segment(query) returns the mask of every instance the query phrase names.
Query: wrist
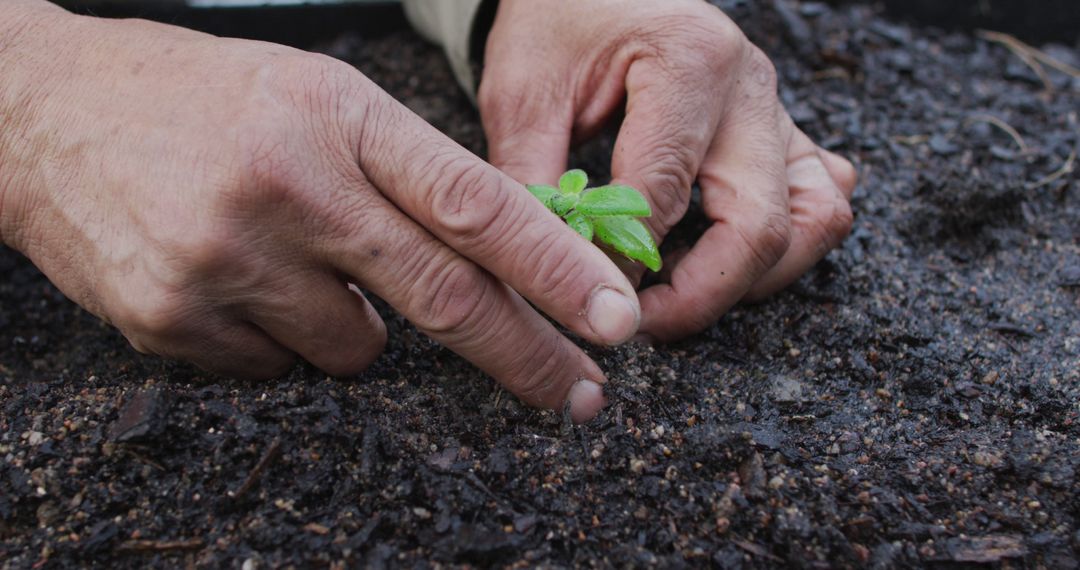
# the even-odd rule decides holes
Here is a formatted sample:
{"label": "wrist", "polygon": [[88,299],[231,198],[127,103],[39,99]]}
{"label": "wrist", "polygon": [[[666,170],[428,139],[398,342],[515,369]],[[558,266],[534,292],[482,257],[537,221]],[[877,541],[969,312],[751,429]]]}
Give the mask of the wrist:
{"label": "wrist", "polygon": [[4,0],[0,9],[0,115],[0,196],[0,243],[21,249],[19,236],[27,223],[26,219],[34,201],[35,185],[33,181],[40,157],[33,139],[31,125],[48,90],[50,71],[62,57],[53,46],[63,45],[62,37],[56,32],[75,16],[44,0]]}

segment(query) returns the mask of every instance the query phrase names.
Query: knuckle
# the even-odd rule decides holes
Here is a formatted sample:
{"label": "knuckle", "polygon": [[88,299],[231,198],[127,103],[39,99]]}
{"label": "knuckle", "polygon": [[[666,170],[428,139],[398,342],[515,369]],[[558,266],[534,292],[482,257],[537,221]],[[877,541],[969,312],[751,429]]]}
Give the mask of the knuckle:
{"label": "knuckle", "polygon": [[356,87],[359,74],[352,66],[329,56],[307,52],[291,52],[286,56],[277,58],[266,64],[260,71],[260,77],[269,84],[292,105],[311,111],[333,113],[337,112],[340,105]]}
{"label": "knuckle", "polygon": [[364,106],[353,104],[361,87],[360,74],[347,64],[329,57],[303,52],[289,53],[262,64],[255,72],[254,84],[246,97],[235,103],[236,163],[238,180],[271,190],[297,184],[315,166],[310,159],[312,147],[319,150],[328,158],[341,159],[333,152],[342,150],[344,114]]}
{"label": "knuckle", "polygon": [[709,77],[721,77],[732,69],[750,44],[746,37],[735,23],[713,7],[703,3],[701,9],[710,12],[706,14],[679,8],[652,19],[646,24],[648,28],[635,34],[646,42],[646,49],[663,60],[668,71],[690,73],[689,77],[698,77],[704,69]]}
{"label": "knuckle", "polygon": [[423,290],[410,292],[409,298],[414,300],[415,306],[410,309],[415,324],[425,331],[436,334],[444,334],[459,333],[468,329],[474,320],[482,317],[480,309],[487,300],[492,285],[489,279],[465,261],[454,260],[447,263],[431,262],[425,270],[425,274],[415,281],[417,287]]}
{"label": "knuckle", "polygon": [[185,286],[177,281],[197,283],[209,277],[227,274],[231,276],[244,275],[252,264],[245,262],[250,255],[245,251],[247,247],[236,229],[227,224],[222,223],[201,228],[199,232],[174,235],[168,242],[170,272],[174,275],[173,282],[162,283],[158,286],[166,291],[165,295],[176,298],[181,296]]}
{"label": "knuckle", "polygon": [[707,68],[717,75],[730,72],[731,68],[741,54],[751,45],[740,29],[732,22],[726,18],[721,21],[714,21],[700,33],[691,37],[695,42],[694,48],[704,57]]}
{"label": "knuckle", "polygon": [[167,259],[149,260],[150,267],[140,273],[139,281],[125,280],[124,285],[110,296],[115,300],[108,309],[109,317],[126,335],[142,339],[151,345],[198,336],[200,330],[206,329],[207,311],[199,296],[210,278],[246,282],[251,281],[252,265],[237,240],[227,239],[224,232],[211,228],[203,232],[191,232],[186,236],[175,236],[163,242],[162,248],[169,252]]}
{"label": "knuckle", "polygon": [[190,308],[181,293],[173,292],[163,286],[145,292],[125,295],[124,301],[112,311],[114,323],[120,328],[138,350],[143,353],[159,340],[176,338],[184,334],[188,326],[187,317]]}
{"label": "knuckle", "polygon": [[314,134],[325,151],[340,149],[343,141],[348,143],[350,149],[357,147],[363,138],[350,132],[344,125],[363,125],[368,123],[371,116],[380,114],[380,98],[370,96],[370,83],[353,67],[339,60],[325,56],[312,54],[305,72],[305,79],[298,83],[302,89],[299,103],[315,123]]}
{"label": "knuckle", "polygon": [[327,111],[328,115],[336,112],[343,101],[347,100],[357,85],[356,79],[357,71],[352,67],[340,60],[324,55],[304,53],[306,68],[305,73],[308,78],[306,83],[305,96],[312,109]]}
{"label": "knuckle", "polygon": [[756,221],[749,223],[749,227],[745,229],[740,229],[739,233],[762,271],[772,267],[780,260],[787,251],[791,243],[791,226],[789,216],[779,213],[770,213]]}
{"label": "knuckle", "polygon": [[442,167],[433,170],[437,175],[437,180],[448,180],[449,184],[432,186],[430,199],[431,213],[435,231],[470,245],[492,233],[499,234],[500,229],[517,223],[519,213],[512,211],[512,193],[509,188],[505,188],[501,174],[481,163],[462,158],[448,160]]}
{"label": "knuckle", "polygon": [[536,291],[541,298],[550,300],[564,299],[574,290],[573,286],[583,276],[587,275],[586,266],[580,255],[575,255],[572,250],[558,245],[560,241],[558,234],[550,233],[544,235],[535,245],[529,253],[532,259],[522,260],[521,267],[533,267]]}
{"label": "knuckle", "polygon": [[751,44],[747,43],[749,51],[746,58],[747,73],[752,82],[768,93],[776,93],[778,89],[778,74],[775,66],[771,59],[759,48]]}
{"label": "knuckle", "polygon": [[657,145],[653,157],[652,173],[642,184],[645,194],[650,198],[655,211],[652,219],[657,220],[665,231],[678,222],[686,212],[689,204],[689,198],[694,179],[693,173],[696,169],[696,157],[690,145],[677,145],[670,142],[662,142]]}

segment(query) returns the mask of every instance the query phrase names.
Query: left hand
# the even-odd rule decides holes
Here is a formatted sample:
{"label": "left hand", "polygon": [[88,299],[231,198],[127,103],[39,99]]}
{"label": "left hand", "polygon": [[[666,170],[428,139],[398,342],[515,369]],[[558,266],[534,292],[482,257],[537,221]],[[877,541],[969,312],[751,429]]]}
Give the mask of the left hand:
{"label": "left hand", "polygon": [[[655,213],[646,222],[660,241],[687,210],[694,181],[700,184],[704,212],[713,223],[689,252],[665,259],[671,282],[641,290],[642,320],[640,332],[662,342],[676,340],[710,326],[738,301],[760,299],[790,284],[843,241],[853,223],[849,200],[857,179],[850,162],[817,146],[796,126],[777,98],[777,73],[771,62],[722,11],[700,0],[614,0],[572,1],[501,0],[489,39],[478,99],[492,163],[522,183],[553,183],[565,169],[570,145],[595,135],[626,100],[625,115],[615,145],[611,168],[614,181],[636,187],[647,196]],[[626,265],[629,276],[637,283],[643,270]]]}

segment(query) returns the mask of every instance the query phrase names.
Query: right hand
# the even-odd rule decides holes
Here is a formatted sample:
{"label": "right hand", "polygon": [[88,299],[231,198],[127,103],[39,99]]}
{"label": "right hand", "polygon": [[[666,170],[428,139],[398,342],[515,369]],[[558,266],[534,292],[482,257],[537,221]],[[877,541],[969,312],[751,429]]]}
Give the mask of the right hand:
{"label": "right hand", "polygon": [[[637,187],[651,204],[654,215],[643,221],[660,241],[689,211],[693,183],[700,187],[701,212],[710,222],[691,248],[668,252],[660,283],[640,291],[642,340],[674,341],[708,328],[740,300],[760,300],[795,281],[844,240],[852,225],[850,199],[856,183],[854,167],[846,160],[819,147],[795,125],[779,98],[774,65],[719,8],[701,0],[607,0],[544,2],[533,0],[501,0],[488,42],[478,98],[492,163],[520,181],[551,184],[565,168],[569,144],[592,137],[616,113],[624,111],[611,162],[612,181]],[[624,263],[635,283],[645,273],[641,264]]]}
{"label": "right hand", "polygon": [[332,375],[350,375],[367,367],[383,349],[386,327],[364,297],[346,287],[349,282],[380,296],[424,332],[476,364],[529,404],[559,409],[569,399],[574,420],[589,420],[603,405],[601,370],[522,298],[591,342],[616,345],[635,333],[641,312],[632,286],[614,264],[545,209],[522,186],[440,134],[351,67],[332,59],[261,42],[225,39],[145,21],[109,21],[50,12],[1,56],[0,115],[15,120],[1,135],[0,237],[32,259],[66,295],[118,328],[138,351],[191,361],[205,369],[237,377],[266,378],[285,372],[299,355]]}

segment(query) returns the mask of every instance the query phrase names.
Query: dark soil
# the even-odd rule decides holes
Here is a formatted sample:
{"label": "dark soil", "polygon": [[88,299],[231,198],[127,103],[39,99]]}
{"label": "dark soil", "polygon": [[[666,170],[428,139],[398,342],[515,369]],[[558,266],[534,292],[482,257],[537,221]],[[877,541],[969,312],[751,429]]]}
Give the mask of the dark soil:
{"label": "dark soil", "polygon": [[[1077,568],[1080,537],[1080,183],[1063,168],[1080,147],[1080,81],[1048,68],[1052,91],[1008,49],[967,32],[946,32],[890,23],[871,8],[810,5],[781,13],[761,2],[731,2],[731,12],[778,62],[784,100],[799,124],[826,147],[854,156],[863,177],[854,199],[855,229],[843,245],[793,287],[764,304],[737,308],[709,331],[674,347],[592,350],[610,376],[608,409],[589,425],[574,428],[558,414],[525,408],[458,357],[433,343],[385,309],[392,339],[384,357],[361,377],[335,381],[303,365],[281,380],[258,385],[210,377],[188,366],[139,357],[118,334],[66,301],[24,258],[0,251],[0,565],[13,568],[88,565],[110,568],[191,565],[206,567],[495,565],[499,566],[944,567],[972,566]],[[348,33],[317,48],[352,62],[426,119],[480,153],[483,139],[476,114],[455,87],[439,52],[404,30],[379,40]],[[609,140],[581,150],[574,163],[603,171]],[[1045,52],[1077,66],[1080,50],[1075,46],[1044,46]],[[1021,146],[986,117],[1014,126],[1025,143]]]}

